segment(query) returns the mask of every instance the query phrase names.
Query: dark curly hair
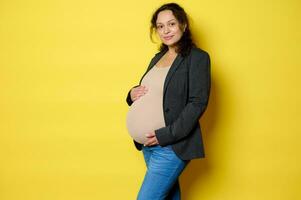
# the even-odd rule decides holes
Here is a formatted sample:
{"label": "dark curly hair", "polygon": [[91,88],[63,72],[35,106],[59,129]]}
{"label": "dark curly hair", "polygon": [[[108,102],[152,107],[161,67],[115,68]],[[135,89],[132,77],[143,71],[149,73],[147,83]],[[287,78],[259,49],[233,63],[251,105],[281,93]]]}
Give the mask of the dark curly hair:
{"label": "dark curly hair", "polygon": [[[150,38],[152,42],[154,42],[153,38],[153,34],[156,29],[156,23],[158,15],[161,11],[168,10],[172,11],[173,14],[180,24],[180,28],[183,30],[184,25],[186,24],[186,28],[180,40],[176,43],[177,49],[176,47],[176,52],[184,56],[188,54],[190,52],[191,48],[196,46],[192,39],[192,35],[189,26],[189,21],[186,13],[182,7],[175,3],[167,3],[158,8],[153,14],[151,19],[150,34]],[[164,51],[168,50],[168,46],[163,43],[159,46],[159,51]]]}

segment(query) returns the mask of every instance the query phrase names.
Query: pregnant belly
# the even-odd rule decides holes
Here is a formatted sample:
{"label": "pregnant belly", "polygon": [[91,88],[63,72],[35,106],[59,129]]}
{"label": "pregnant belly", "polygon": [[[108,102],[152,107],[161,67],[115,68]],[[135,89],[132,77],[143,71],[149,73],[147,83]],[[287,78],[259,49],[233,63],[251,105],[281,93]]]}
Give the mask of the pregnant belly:
{"label": "pregnant belly", "polygon": [[162,98],[161,100],[155,99],[150,95],[146,94],[138,99],[139,100],[134,101],[129,110],[127,114],[127,121],[126,119],[127,127],[128,131],[131,137],[137,142],[142,144],[146,142],[147,138],[146,138],[145,134],[152,132],[157,129],[161,128],[165,126],[165,123],[162,108]]}

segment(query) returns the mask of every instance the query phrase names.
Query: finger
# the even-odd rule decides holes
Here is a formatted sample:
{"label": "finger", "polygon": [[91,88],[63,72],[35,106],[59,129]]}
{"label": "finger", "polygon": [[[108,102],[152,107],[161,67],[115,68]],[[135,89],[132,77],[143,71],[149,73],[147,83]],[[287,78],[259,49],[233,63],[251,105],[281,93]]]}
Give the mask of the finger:
{"label": "finger", "polygon": [[156,142],[154,142],[149,145],[151,146],[159,144]]}
{"label": "finger", "polygon": [[142,91],[142,89],[141,88],[137,88],[134,92],[136,93]]}
{"label": "finger", "polygon": [[146,137],[150,138],[155,136],[155,134],[151,132],[151,133],[144,134],[146,135]]}
{"label": "finger", "polygon": [[149,140],[148,145],[150,146],[155,143],[156,143],[156,140],[153,138]]}
{"label": "finger", "polygon": [[135,98],[137,98],[137,99],[141,97],[142,96],[144,95],[136,95]]}
{"label": "finger", "polygon": [[149,89],[145,87],[139,87],[141,88],[137,88],[136,91],[147,91]]}
{"label": "finger", "polygon": [[153,141],[153,142],[148,145],[150,146],[158,144],[157,141]]}
{"label": "finger", "polygon": [[138,92],[137,95],[143,95],[147,93],[144,91],[140,92]]}
{"label": "finger", "polygon": [[144,94],[139,94],[136,96],[140,97],[146,95]]}
{"label": "finger", "polygon": [[141,87],[137,87],[136,90],[143,90],[147,88],[144,86],[139,86]]}
{"label": "finger", "polygon": [[144,95],[140,94],[136,94],[132,96],[134,97],[132,98],[138,98]]}
{"label": "finger", "polygon": [[132,99],[134,100],[138,100],[140,97],[141,96],[136,96]]}
{"label": "finger", "polygon": [[134,88],[136,89],[133,89],[132,93],[135,94],[140,91],[142,90],[138,88]]}
{"label": "finger", "polygon": [[153,141],[150,139],[148,139],[144,144],[144,146],[149,146]]}
{"label": "finger", "polygon": [[142,95],[143,95],[147,92],[142,91],[144,92],[137,92],[133,93],[133,96]]}
{"label": "finger", "polygon": [[144,88],[142,89],[137,91],[141,92],[145,92],[149,90],[146,88]]}

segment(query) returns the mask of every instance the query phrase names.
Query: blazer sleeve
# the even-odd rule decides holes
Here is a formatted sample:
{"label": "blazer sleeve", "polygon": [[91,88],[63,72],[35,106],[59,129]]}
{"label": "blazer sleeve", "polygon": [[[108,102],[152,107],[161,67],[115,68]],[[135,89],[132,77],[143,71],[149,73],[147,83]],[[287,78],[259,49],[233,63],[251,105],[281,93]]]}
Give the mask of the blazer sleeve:
{"label": "blazer sleeve", "polygon": [[135,86],[129,90],[128,95],[127,93],[126,101],[129,106],[131,106],[131,105],[133,102],[131,98],[130,93],[132,89],[139,86],[140,85],[137,85]]}
{"label": "blazer sleeve", "polygon": [[169,125],[165,127],[155,130],[156,137],[160,146],[164,146],[175,143],[180,140],[186,137],[196,126],[199,122],[199,118],[201,117],[205,110],[207,106],[209,98],[210,88],[211,83],[210,72],[210,58],[207,52],[205,52],[191,57],[191,64],[189,68],[189,72],[188,101],[186,105],[175,121]]}

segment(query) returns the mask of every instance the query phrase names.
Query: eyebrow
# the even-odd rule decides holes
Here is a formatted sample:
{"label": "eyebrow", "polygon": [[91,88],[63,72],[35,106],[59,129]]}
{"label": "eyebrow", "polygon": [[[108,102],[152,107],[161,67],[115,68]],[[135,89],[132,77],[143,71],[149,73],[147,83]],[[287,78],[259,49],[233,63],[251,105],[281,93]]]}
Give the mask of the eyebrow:
{"label": "eyebrow", "polygon": [[[173,21],[171,20],[175,20],[177,19],[172,19],[168,21],[167,22]],[[162,24],[160,21],[159,23],[155,23],[158,24]]]}

